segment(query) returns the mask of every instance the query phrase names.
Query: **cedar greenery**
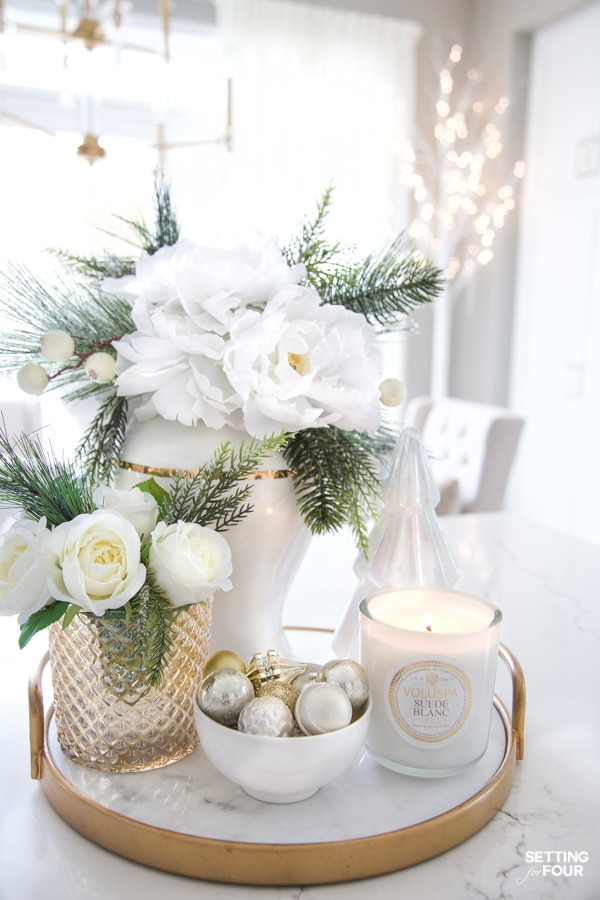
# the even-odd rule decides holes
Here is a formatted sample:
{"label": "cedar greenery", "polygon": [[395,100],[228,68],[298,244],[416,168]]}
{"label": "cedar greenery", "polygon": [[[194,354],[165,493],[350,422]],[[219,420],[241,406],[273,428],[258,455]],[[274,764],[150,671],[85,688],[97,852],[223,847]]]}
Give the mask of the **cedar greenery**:
{"label": "cedar greenery", "polygon": [[92,483],[98,484],[111,482],[116,461],[119,457],[124,444],[127,422],[128,402],[125,398],[117,396],[114,391],[109,391],[77,446],[76,455]]}
{"label": "cedar greenery", "polygon": [[304,264],[306,270],[306,282],[312,285],[319,294],[326,288],[336,267],[341,265],[342,248],[339,242],[330,243],[325,236],[326,220],[332,200],[333,190],[331,184],[325,190],[317,206],[314,217],[310,219],[305,218],[301,225],[299,234],[291,238],[289,243],[282,251],[288,265]]}
{"label": "cedar greenery", "polygon": [[366,554],[368,547],[367,522],[377,513],[377,502],[380,492],[380,478],[374,458],[364,446],[358,434],[330,427],[309,429],[294,434],[285,447],[284,454],[286,460],[295,473],[294,480],[295,495],[307,525],[315,535],[338,530],[346,523],[350,526],[360,550]]}
{"label": "cedar greenery", "polygon": [[138,657],[144,668],[146,683],[155,688],[163,681],[166,659],[172,648],[176,636],[174,626],[177,617],[182,608],[173,607],[168,598],[156,583],[150,571],[148,571],[146,582],[138,593],[130,602],[129,616],[134,640]]}
{"label": "cedar greenery", "polygon": [[371,324],[388,328],[398,323],[400,317],[408,314],[419,306],[433,301],[442,291],[443,283],[441,271],[415,251],[406,233],[401,233],[380,253],[370,255],[357,263],[342,259],[342,250],[339,243],[330,244],[325,237],[326,218],[332,202],[332,188],[328,186],[317,205],[314,219],[303,221],[299,234],[293,237],[283,252],[289,265],[304,264],[306,268],[306,283],[314,287],[324,303],[342,305],[352,311],[363,314]]}
{"label": "cedar greenery", "polygon": [[193,475],[180,472],[173,476],[168,493],[163,502],[163,517],[168,525],[180,520],[193,521],[217,531],[226,531],[247,516],[253,510],[249,502],[253,483],[247,480],[251,473],[272,454],[283,449],[288,441],[288,435],[284,431],[279,435],[272,435],[261,440],[252,439],[237,450],[225,442],[215,453],[211,461]]}

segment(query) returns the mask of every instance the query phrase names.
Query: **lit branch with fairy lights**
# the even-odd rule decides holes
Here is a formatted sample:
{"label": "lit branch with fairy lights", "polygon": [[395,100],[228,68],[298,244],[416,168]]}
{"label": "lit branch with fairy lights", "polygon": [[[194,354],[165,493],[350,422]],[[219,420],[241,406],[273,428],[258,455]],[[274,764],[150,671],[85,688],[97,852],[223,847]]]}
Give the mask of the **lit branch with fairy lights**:
{"label": "lit branch with fairy lights", "polygon": [[[490,112],[482,101],[476,98],[476,90],[483,77],[479,70],[469,69],[460,80],[455,69],[462,59],[462,47],[454,44],[440,72],[433,145],[424,141],[420,146],[408,147],[404,150],[401,173],[401,181],[412,188],[417,214],[408,231],[422,249],[432,255],[447,279],[447,288],[453,290],[480,265],[487,265],[494,257],[493,245],[498,231],[504,226],[506,217],[515,206],[515,184],[525,173],[525,164],[521,161],[514,163],[510,177],[498,188],[492,187],[500,181],[503,141],[499,123],[511,103],[506,97],[501,97]],[[432,385],[432,393],[445,393],[447,388],[447,347],[442,347],[440,342],[449,343],[450,315],[447,309],[449,299],[447,295],[436,302],[433,316],[438,319],[438,347],[434,349],[433,366],[438,369],[437,386]]]}

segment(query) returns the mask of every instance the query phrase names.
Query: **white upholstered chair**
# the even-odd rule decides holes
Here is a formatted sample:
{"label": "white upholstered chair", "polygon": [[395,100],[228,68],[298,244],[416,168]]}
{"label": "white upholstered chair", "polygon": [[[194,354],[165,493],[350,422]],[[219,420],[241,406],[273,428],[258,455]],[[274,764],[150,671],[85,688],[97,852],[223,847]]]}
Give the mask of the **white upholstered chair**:
{"label": "white upholstered chair", "polygon": [[441,499],[437,509],[438,514],[496,511],[502,509],[504,496],[525,420],[508,409],[450,397],[435,399],[428,397],[416,397],[407,404],[403,418],[405,424],[415,427],[421,432],[425,446],[430,456],[433,472],[440,489]]}

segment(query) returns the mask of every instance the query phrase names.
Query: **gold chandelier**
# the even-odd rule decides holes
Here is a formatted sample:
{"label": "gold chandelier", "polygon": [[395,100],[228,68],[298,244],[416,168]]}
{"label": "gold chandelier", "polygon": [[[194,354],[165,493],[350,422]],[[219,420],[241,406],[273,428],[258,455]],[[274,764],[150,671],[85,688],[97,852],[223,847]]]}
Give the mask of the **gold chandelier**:
{"label": "gold chandelier", "polygon": [[[112,48],[116,55],[122,50],[130,50],[160,56],[167,65],[171,60],[171,17],[169,0],[157,0],[157,7],[161,44],[160,50],[122,40],[126,11],[123,0],[107,0],[104,4],[104,18],[110,26],[111,37],[107,37],[103,24],[95,13],[96,4],[86,0],[79,0],[77,7],[77,18],[75,23],[69,23],[69,3],[65,0],[57,3],[58,21],[56,27],[14,21],[8,22],[5,13],[5,0],[0,0],[0,39],[5,32],[49,38],[62,41],[64,49],[65,68],[68,68],[68,54],[77,44],[90,55],[100,48]],[[190,141],[172,142],[167,141],[165,122],[155,123],[155,141],[153,145],[158,155],[158,169],[163,170],[166,152],[176,147],[192,147],[207,144],[224,144],[229,151],[232,147],[232,129],[231,82],[229,79],[227,90],[226,124],[224,133],[216,137]],[[106,150],[102,145],[93,123],[94,98],[89,90],[79,89],[83,107],[88,113],[84,116],[82,140],[77,149],[77,156],[85,160],[91,165],[106,157]],[[49,134],[53,133],[35,122],[0,108],[0,116],[17,126],[32,128]]]}

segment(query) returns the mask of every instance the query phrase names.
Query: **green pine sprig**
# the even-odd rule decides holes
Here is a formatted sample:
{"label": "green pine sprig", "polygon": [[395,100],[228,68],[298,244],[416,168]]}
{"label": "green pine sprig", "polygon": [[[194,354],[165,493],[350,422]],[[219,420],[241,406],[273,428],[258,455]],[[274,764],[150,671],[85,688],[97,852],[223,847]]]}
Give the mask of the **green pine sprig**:
{"label": "green pine sprig", "polygon": [[330,273],[326,283],[321,285],[320,294],[323,302],[342,306],[357,313],[362,313],[371,324],[389,327],[397,323],[400,317],[410,314],[417,307],[432,302],[443,290],[443,274],[436,266],[413,252],[408,238],[402,234],[378,255],[370,255],[358,265],[339,267]]}
{"label": "green pine sprig", "polygon": [[128,403],[126,398],[117,396],[114,391],[110,391],[103,401],[76,448],[76,458],[86,473],[91,483],[96,484],[109,483],[113,477],[116,460],[120,455],[124,443],[127,423]]}
{"label": "green pine sprig", "polygon": [[284,456],[290,467],[295,471],[294,484],[295,495],[305,522],[314,535],[338,531],[343,525],[349,525],[354,535],[359,550],[366,553],[368,546],[368,521],[376,515],[381,488],[381,480],[376,461],[370,451],[363,443],[360,435],[331,426],[322,428],[308,429],[295,433],[284,449]]}
{"label": "green pine sprig", "polygon": [[268,436],[263,439],[252,439],[235,450],[228,441],[221,444],[210,461],[193,475],[180,472],[172,477],[169,489],[169,497],[165,500],[164,518],[168,525],[181,520],[211,527],[218,531],[226,531],[247,516],[253,510],[249,501],[252,489],[252,482],[247,480],[249,475],[257,469],[273,453],[283,450],[290,436],[283,432],[281,434]]}
{"label": "green pine sprig", "polygon": [[[121,239],[127,243],[148,254],[152,255],[165,246],[172,246],[178,241],[180,233],[180,227],[172,204],[170,187],[161,177],[157,175],[154,182],[154,220],[151,226],[146,223],[143,218],[134,219],[118,215],[113,216],[116,220],[126,225],[131,232],[131,237],[120,235]],[[114,236],[113,231],[106,231],[109,235]]]}
{"label": "green pine sprig", "polygon": [[51,452],[44,449],[38,437],[23,434],[12,443],[9,437],[4,424],[0,431],[0,501],[22,509],[29,518],[36,520],[45,517],[50,528],[75,518],[79,514],[93,511],[92,486],[73,463],[66,460],[58,460]]}
{"label": "green pine sprig", "polygon": [[91,256],[79,255],[60,248],[53,248],[50,252],[55,256],[69,269],[75,273],[88,279],[100,281],[105,278],[118,278],[135,274],[135,259],[123,257],[111,252],[107,252],[101,257],[93,255]]}
{"label": "green pine sprig", "polygon": [[106,252],[101,256],[87,256],[74,254],[60,249],[51,250],[68,268],[90,280],[98,282],[105,278],[118,278],[135,273],[136,261],[141,251],[151,255],[163,247],[175,244],[179,238],[180,228],[171,200],[170,187],[157,174],[154,184],[154,221],[150,226],[141,218],[134,219],[119,215],[113,217],[116,221],[126,225],[130,235],[118,233],[113,229],[99,229],[112,238],[117,237],[126,244],[136,248],[135,258],[119,256],[111,252]]}
{"label": "green pine sprig", "polygon": [[129,613],[138,662],[142,664],[145,674],[145,682],[150,686],[159,686],[162,682],[169,655],[172,650],[176,634],[175,629],[175,621],[183,608],[173,607],[168,598],[155,582],[151,570],[148,570],[145,584],[131,601]]}

